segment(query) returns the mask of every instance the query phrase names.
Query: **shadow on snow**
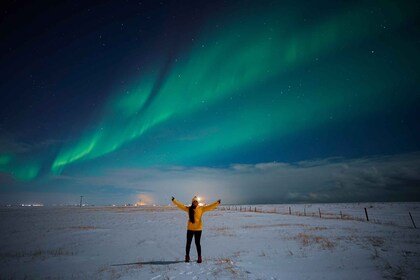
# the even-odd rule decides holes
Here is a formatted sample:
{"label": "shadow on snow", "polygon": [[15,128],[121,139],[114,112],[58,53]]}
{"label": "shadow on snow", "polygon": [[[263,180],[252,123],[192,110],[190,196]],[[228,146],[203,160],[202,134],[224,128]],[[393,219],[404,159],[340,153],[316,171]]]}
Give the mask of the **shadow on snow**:
{"label": "shadow on snow", "polygon": [[150,261],[146,262],[136,262],[132,263],[116,264],[110,265],[113,266],[119,266],[136,265],[166,265],[173,264],[182,263],[185,261]]}

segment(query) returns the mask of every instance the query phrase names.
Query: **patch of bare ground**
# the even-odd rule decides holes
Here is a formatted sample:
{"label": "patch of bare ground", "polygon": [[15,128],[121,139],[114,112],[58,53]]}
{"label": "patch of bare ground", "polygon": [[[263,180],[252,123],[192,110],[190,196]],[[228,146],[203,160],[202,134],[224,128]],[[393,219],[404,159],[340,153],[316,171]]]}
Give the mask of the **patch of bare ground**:
{"label": "patch of bare ground", "polygon": [[0,253],[0,259],[2,260],[10,258],[23,258],[27,257],[36,258],[43,258],[61,256],[71,256],[76,254],[73,252],[60,247],[61,248],[48,249],[46,250],[42,249],[38,249],[30,251],[10,252]]}
{"label": "patch of bare ground", "polygon": [[306,247],[316,245],[325,250],[333,250],[335,247],[335,243],[329,240],[328,238],[316,235],[304,233],[299,233],[299,234],[291,238],[292,239],[298,241],[301,245]]}
{"label": "patch of bare ground", "polygon": [[225,270],[229,271],[232,276],[235,277],[237,276],[237,272],[234,266],[234,264],[232,260],[228,258],[217,258],[215,262],[217,266],[222,266]]}
{"label": "patch of bare ground", "polygon": [[215,228],[210,228],[210,231],[212,231],[225,236],[235,236],[235,234],[230,228],[226,227],[213,227]]}
{"label": "patch of bare ground", "polygon": [[83,230],[93,230],[98,228],[94,226],[73,226],[75,227],[70,227],[70,229]]}
{"label": "patch of bare ground", "polygon": [[383,246],[385,242],[384,238],[376,236],[369,236],[367,239],[368,243],[371,247],[369,248],[372,250],[372,254],[371,258],[374,259],[382,259],[379,253],[378,249]]}
{"label": "patch of bare ground", "polygon": [[55,228],[47,230],[47,232],[49,232],[53,230],[78,230],[85,231],[98,229],[98,228],[94,226],[90,226],[86,225],[87,226],[81,225],[83,226],[77,226],[63,227]]}
{"label": "patch of bare ground", "polygon": [[127,273],[131,268],[130,267],[126,267],[122,268],[121,267],[117,268],[110,268],[109,266],[105,266],[106,265],[99,267],[99,269],[97,271],[98,276],[101,277],[98,279],[117,279],[121,278],[123,274]]}
{"label": "patch of bare ground", "polygon": [[313,227],[309,227],[308,230],[317,231],[319,231],[328,229],[327,227],[323,226],[317,226]]}
{"label": "patch of bare ground", "polygon": [[382,247],[385,242],[385,241],[383,237],[374,236],[370,236],[369,238],[368,236],[368,240],[370,244],[374,247]]}
{"label": "patch of bare ground", "polygon": [[272,224],[270,225],[246,225],[241,227],[244,229],[250,229],[263,228],[280,227],[289,227],[293,226],[302,227],[307,227],[307,225],[303,224]]}

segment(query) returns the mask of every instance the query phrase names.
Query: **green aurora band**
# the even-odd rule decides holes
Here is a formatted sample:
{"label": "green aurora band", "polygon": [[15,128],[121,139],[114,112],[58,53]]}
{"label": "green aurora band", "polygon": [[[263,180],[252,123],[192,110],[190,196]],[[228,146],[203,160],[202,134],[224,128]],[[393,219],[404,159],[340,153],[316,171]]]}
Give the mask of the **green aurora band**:
{"label": "green aurora band", "polygon": [[[339,63],[348,63],[347,67],[361,74],[345,84],[333,64],[324,72],[306,74],[303,87],[299,89],[301,80],[287,76],[303,65],[314,63],[315,58],[328,57],[331,52],[337,53],[343,48],[353,45],[379,33],[377,23],[386,19],[387,24],[395,29],[413,15],[409,7],[398,7],[391,2],[383,1],[382,13],[371,14],[372,7],[365,5],[355,7],[311,25],[289,28],[289,17],[280,8],[271,9],[269,13],[256,13],[251,16],[245,12],[239,12],[236,19],[245,18],[245,20],[220,19],[226,26],[217,30],[210,25],[202,30],[202,38],[197,39],[189,52],[181,53],[155,92],[155,88],[161,68],[159,62],[136,81],[129,91],[120,92],[110,97],[98,121],[90,124],[94,129],[86,130],[77,142],[63,146],[50,167],[52,174],[59,174],[69,165],[107,155],[136,140],[141,145],[142,137],[165,125],[176,129],[184,128],[191,132],[187,135],[178,135],[159,140],[159,144],[152,147],[148,157],[139,155],[137,164],[179,164],[205,156],[210,157],[216,151],[239,150],[249,144],[262,143],[266,139],[274,140],[310,128],[314,128],[325,123],[338,122],[343,119],[356,117],[392,106],[399,99],[391,93],[404,82],[396,75],[402,66],[397,65],[392,69],[382,61],[366,61],[354,63],[351,58],[341,59]],[[0,155],[0,170],[13,174],[17,179],[28,180],[37,178],[42,166],[42,161],[21,162],[13,155]],[[409,45],[400,45],[405,51],[414,52]],[[352,103],[357,109],[345,110]],[[403,102],[409,103],[411,98],[407,97]],[[288,92],[292,86],[295,93]],[[368,77],[374,71],[376,76]]]}
{"label": "green aurora band", "polygon": [[[79,161],[94,159],[112,152],[128,142],[141,137],[144,133],[161,124],[173,121],[175,126],[185,118],[191,117],[209,108],[217,107],[233,98],[238,98],[249,89],[277,80],[299,66],[333,50],[360,40],[375,33],[377,29],[368,9],[361,9],[328,19],[314,27],[303,29],[297,34],[287,33],[283,24],[277,20],[278,14],[273,11],[266,20],[269,24],[262,25],[257,17],[244,23],[232,25],[223,32],[211,35],[211,31],[203,31],[207,38],[202,38],[188,54],[180,57],[174,65],[154,98],[148,103],[158,72],[151,70],[148,77],[143,76],[130,92],[112,98],[104,110],[104,116],[94,132],[88,133],[77,143],[62,150],[52,165],[52,172],[56,174],[61,172],[65,166]],[[361,101],[354,92],[363,93],[360,114],[370,111],[383,93],[398,86],[398,79],[386,78],[379,83],[370,82],[366,85],[350,85],[346,88],[333,82],[323,86],[314,85],[313,92],[305,100],[305,111],[301,111],[302,103],[293,96],[286,96],[277,100],[270,98],[277,93],[269,92],[270,100],[260,96],[266,94],[256,91],[245,96],[250,100],[223,114],[223,119],[215,118],[209,121],[203,120],[203,127],[208,128],[214,127],[214,120],[218,120],[216,132],[188,142],[187,147],[183,141],[166,141],[154,149],[159,154],[168,154],[172,152],[172,160],[159,157],[150,162],[163,164],[213,152],[221,148],[238,148],[256,138],[262,139],[286,135],[308,127],[308,121],[312,127],[328,121],[331,115],[324,112],[333,112],[336,122],[341,117],[346,117],[345,112],[339,109],[347,104]],[[399,25],[405,17],[398,13],[391,13],[396,8],[388,5],[386,17],[390,25]],[[392,77],[393,72],[385,67],[370,65],[378,71],[377,77]],[[386,106],[392,104],[395,100],[391,98]],[[178,154],[173,152],[179,150]]]}
{"label": "green aurora band", "polygon": [[5,154],[0,155],[0,171],[9,173],[20,180],[29,181],[37,177],[41,169],[42,165],[38,161],[32,160],[26,160],[22,162],[15,156]]}

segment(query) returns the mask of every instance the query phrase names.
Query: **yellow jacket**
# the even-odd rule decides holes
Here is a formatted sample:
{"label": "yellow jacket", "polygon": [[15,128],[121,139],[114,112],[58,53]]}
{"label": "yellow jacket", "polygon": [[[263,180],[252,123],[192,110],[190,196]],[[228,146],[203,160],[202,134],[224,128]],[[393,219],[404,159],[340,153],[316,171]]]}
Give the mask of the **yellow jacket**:
{"label": "yellow jacket", "polygon": [[[194,211],[194,221],[196,222],[192,223],[188,218],[188,224],[187,228],[188,230],[197,231],[201,231],[202,229],[202,217],[203,213],[212,210],[216,208],[220,203],[218,201],[214,203],[209,205],[203,206],[197,206],[195,210]],[[182,204],[175,199],[174,198],[173,202],[177,207],[184,211],[188,213],[189,209],[190,208]]]}

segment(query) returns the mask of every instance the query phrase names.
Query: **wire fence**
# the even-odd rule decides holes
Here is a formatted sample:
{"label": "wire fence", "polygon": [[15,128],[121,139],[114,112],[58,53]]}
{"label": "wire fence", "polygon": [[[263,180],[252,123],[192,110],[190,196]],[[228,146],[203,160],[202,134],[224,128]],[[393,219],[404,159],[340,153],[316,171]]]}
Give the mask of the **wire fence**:
{"label": "wire fence", "polygon": [[406,203],[349,203],[327,204],[288,204],[266,205],[227,205],[218,208],[222,211],[240,211],[245,212],[268,213],[288,215],[314,217],[324,219],[333,219],[354,220],[363,221],[381,224],[385,224],[416,228],[420,225],[420,202],[408,202]]}

